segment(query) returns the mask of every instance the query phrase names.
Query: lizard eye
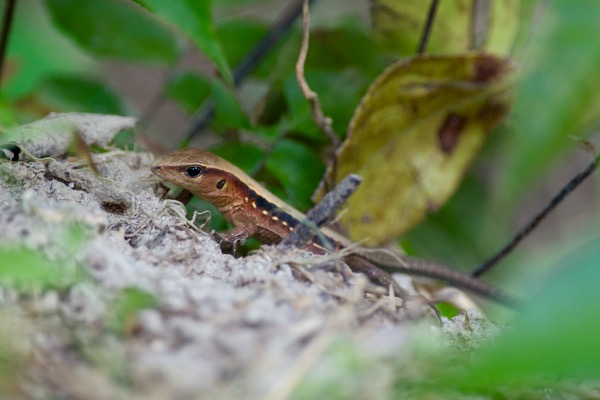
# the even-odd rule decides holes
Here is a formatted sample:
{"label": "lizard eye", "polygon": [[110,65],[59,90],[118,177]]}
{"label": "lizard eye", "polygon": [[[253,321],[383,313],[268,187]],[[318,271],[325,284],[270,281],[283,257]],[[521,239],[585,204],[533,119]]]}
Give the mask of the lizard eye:
{"label": "lizard eye", "polygon": [[216,185],[216,188],[219,190],[223,189],[226,183],[226,179],[222,179],[218,181]]}
{"label": "lizard eye", "polygon": [[202,173],[203,170],[202,167],[198,166],[189,166],[185,171],[186,175],[191,178],[194,178],[198,176]]}

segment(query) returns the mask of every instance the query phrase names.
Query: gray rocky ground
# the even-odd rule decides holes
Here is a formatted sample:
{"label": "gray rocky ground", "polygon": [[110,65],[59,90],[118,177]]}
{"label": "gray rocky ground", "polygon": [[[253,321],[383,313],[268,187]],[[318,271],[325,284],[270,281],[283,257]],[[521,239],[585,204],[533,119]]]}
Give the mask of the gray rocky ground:
{"label": "gray rocky ground", "polygon": [[14,138],[37,157],[54,157],[35,161],[4,162],[0,164],[0,251],[25,248],[44,255],[53,274],[62,278],[51,284],[29,282],[24,288],[10,284],[10,277],[0,285],[0,357],[6,367],[0,368],[2,398],[149,399],[234,398],[257,399],[305,398],[332,393],[343,398],[386,398],[399,374],[410,378],[418,368],[418,359],[437,345],[469,348],[494,337],[498,329],[474,311],[440,323],[418,299],[403,308],[383,297],[364,296],[366,281],[356,275],[348,283],[336,272],[290,263],[290,259],[307,260],[303,252],[284,253],[274,248],[265,248],[243,259],[223,254],[215,242],[186,219],[183,206],[163,200],[164,191],[147,168],[153,159],[150,153],[113,150],[92,155],[100,176],[96,176],[79,157],[65,156],[76,130],[86,142],[104,147],[118,130],[132,126],[132,119],[71,114],[55,117],[60,123],[33,125],[34,138],[24,137],[21,129]]}

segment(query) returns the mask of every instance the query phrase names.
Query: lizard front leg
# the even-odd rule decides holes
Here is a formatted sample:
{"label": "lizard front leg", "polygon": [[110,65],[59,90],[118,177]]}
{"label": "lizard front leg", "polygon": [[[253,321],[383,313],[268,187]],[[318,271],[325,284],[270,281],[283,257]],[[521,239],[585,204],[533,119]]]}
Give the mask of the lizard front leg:
{"label": "lizard front leg", "polygon": [[245,242],[249,238],[256,235],[258,228],[254,220],[250,217],[242,215],[236,215],[234,227],[231,229],[221,233],[213,232],[210,234],[227,250],[229,245],[233,247],[233,253],[235,253],[237,247]]}

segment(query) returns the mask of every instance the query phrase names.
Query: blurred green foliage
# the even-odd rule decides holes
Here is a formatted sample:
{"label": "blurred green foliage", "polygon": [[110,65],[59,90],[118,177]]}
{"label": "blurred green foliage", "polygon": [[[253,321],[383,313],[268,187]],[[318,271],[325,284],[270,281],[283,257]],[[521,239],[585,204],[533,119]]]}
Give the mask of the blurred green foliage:
{"label": "blurred green foliage", "polygon": [[110,314],[108,323],[112,330],[117,333],[123,335],[129,335],[134,332],[137,324],[137,317],[139,312],[145,309],[156,308],[158,304],[158,300],[154,296],[147,292],[135,287],[131,287],[123,290],[117,297],[113,308]]}
{"label": "blurred green foliage", "polygon": [[539,24],[532,33],[529,43],[522,53],[523,78],[517,88],[517,96],[512,127],[513,134],[509,135],[507,145],[511,150],[506,153],[498,184],[503,188],[499,200],[510,206],[519,198],[519,194],[529,185],[534,182],[568,149],[575,145],[573,137],[585,137],[597,129],[600,119],[600,76],[596,73],[600,68],[600,47],[591,39],[600,36],[600,26],[597,22],[600,17],[600,4],[593,0],[582,0],[575,8],[569,1],[557,1],[552,3],[541,17]]}
{"label": "blurred green foliage", "polygon": [[[460,190],[442,210],[417,227],[404,238],[411,243],[416,254],[427,254],[431,257],[467,270],[484,260],[514,234],[516,228],[512,222],[524,199],[542,178],[578,146],[577,139],[586,139],[593,133],[600,121],[597,104],[600,84],[596,72],[600,66],[599,48],[592,38],[597,36],[598,25],[594,22],[600,12],[600,3],[592,0],[580,2],[575,10],[568,1],[558,0],[544,6],[543,2],[522,1],[524,23],[514,52],[515,60],[522,73],[516,85],[516,104],[508,121],[490,140],[484,154]],[[595,227],[597,209],[590,209],[589,228],[578,230],[582,234]],[[514,257],[504,261],[517,265],[530,262]],[[553,243],[548,247],[555,248],[560,245]],[[541,199],[538,208],[541,208],[545,199]],[[476,170],[485,170],[484,175]],[[490,175],[494,181],[486,180]]]}
{"label": "blurred green foliage", "polygon": [[124,114],[126,109],[122,99],[116,93],[99,81],[86,76],[80,77],[73,75],[66,75],[64,76],[56,75],[44,80],[37,89],[40,101],[46,105],[51,109],[68,109],[75,112],[87,112],[109,114]]}
{"label": "blurred green foliage", "polygon": [[151,62],[170,63],[175,61],[180,54],[175,35],[162,25],[157,23],[148,14],[140,12],[135,4],[118,0],[109,0],[100,2],[71,0],[46,0],[45,4],[55,26],[91,55],[143,62]]}
{"label": "blurred green foliage", "polygon": [[[108,59],[142,65],[161,63],[173,71],[163,88],[163,94],[191,117],[208,98],[216,105],[216,115],[211,127],[219,142],[214,150],[227,146],[226,158],[254,173],[269,188],[303,210],[310,206],[309,193],[316,187],[327,158],[328,142],[313,120],[309,106],[299,89],[293,72],[299,45],[299,26],[295,26],[259,64],[247,81],[267,90],[258,104],[249,105],[230,84],[230,72],[268,30],[268,21],[240,15],[237,7],[265,7],[264,1],[176,2],[113,0],[105,2],[75,2],[68,0],[47,0],[43,2],[19,2],[8,49],[7,70],[0,96],[0,123],[4,128],[35,119],[51,111],[79,111],[130,114],[134,112],[127,98],[115,90],[110,77],[102,74],[100,61]],[[517,102],[510,121],[493,136],[478,165],[497,172],[495,182],[486,181],[482,174],[472,173],[449,203],[404,237],[402,242],[416,254],[467,268],[488,256],[514,229],[507,217],[514,214],[527,190],[573,145],[572,135],[585,136],[598,124],[597,100],[599,49],[591,38],[597,37],[599,5],[593,0],[582,1],[575,10],[566,0],[554,1],[547,8],[532,0],[520,1],[520,28],[514,61],[524,73],[517,86]],[[326,24],[317,23],[326,6],[316,3],[312,10],[314,19],[305,77],[318,95],[338,134],[343,135],[359,100],[373,80],[393,60],[375,44],[371,33],[352,8]],[[177,65],[187,39],[214,62],[224,81]],[[416,45],[415,28],[407,36],[406,48]],[[448,27],[449,17],[438,13],[438,26]],[[415,18],[414,7],[407,10]]]}
{"label": "blurred green foliage", "polygon": [[177,102],[187,113],[192,113],[199,108],[211,92],[211,88],[209,80],[205,77],[192,71],[182,71],[173,75],[169,80],[165,89],[165,95]]}
{"label": "blurred green foliage", "polygon": [[[456,0],[439,2],[437,12],[439,16],[432,27],[427,47],[428,52],[434,54],[453,54],[460,53],[473,48],[473,44],[477,43],[484,50],[502,55],[508,54],[511,48],[520,23],[519,14],[522,1],[516,0],[493,1],[489,3],[491,9],[485,23],[487,31],[483,37],[479,37],[480,32],[473,32],[473,0]],[[390,0],[371,0],[371,17],[373,24],[374,36],[380,45],[388,51],[401,56],[409,56],[413,55],[422,33],[430,6],[430,2],[413,0],[404,1]]]}
{"label": "blurred green foliage", "polygon": [[229,65],[223,52],[221,44],[217,39],[216,33],[212,17],[212,5],[210,0],[183,0],[166,2],[162,0],[135,0],[140,4],[146,7],[163,21],[172,25],[187,35],[201,51],[215,63],[221,75],[227,83],[232,83],[232,77]]}
{"label": "blurred green foliage", "polygon": [[[307,399],[318,397],[337,398],[369,398],[464,399],[468,398],[499,399],[595,398],[600,387],[600,349],[597,345],[600,324],[594,313],[600,303],[600,293],[596,288],[599,276],[600,238],[595,238],[547,266],[554,271],[540,282],[544,288],[523,309],[510,327],[506,328],[495,341],[486,342],[481,330],[476,321],[467,322],[479,333],[468,339],[469,329],[453,333],[465,336],[465,346],[456,345],[456,340],[447,342],[432,334],[427,326],[418,327],[402,339],[410,343],[410,350],[390,357],[365,352],[343,337],[335,339],[321,357],[322,361],[308,372],[292,398]],[[392,368],[394,373],[390,374],[386,367]]]}
{"label": "blurred green foliage", "polygon": [[597,284],[600,274],[598,267],[600,256],[600,238],[596,237],[583,246],[578,247],[561,257],[551,266],[552,272],[547,274],[540,285],[542,289],[522,311],[514,322],[514,328],[477,360],[469,371],[463,384],[486,386],[525,383],[530,379],[538,378],[569,377],[575,379],[597,379],[600,375],[600,348],[597,343],[600,332],[600,320],[595,317],[595,312],[600,305],[600,293]]}
{"label": "blurred green foliage", "polygon": [[74,269],[62,263],[52,262],[38,252],[26,248],[2,246],[0,249],[0,285],[5,285],[23,291],[31,291],[35,289],[61,289],[70,286],[78,279],[79,273]]}
{"label": "blurred green foliage", "polygon": [[[217,109],[211,128],[214,151],[240,166],[301,210],[311,206],[310,195],[322,176],[330,146],[313,121],[310,110],[295,81],[294,68],[299,46],[299,30],[296,24],[246,81],[261,89],[260,100],[251,104],[232,84],[232,70],[265,33],[273,16],[262,19],[239,13],[237,7],[262,7],[263,13],[271,10],[262,0],[193,1],[127,0],[93,1],[49,0],[18,2],[0,94],[0,127],[9,128],[41,117],[51,111],[75,111],[135,114],[134,108],[101,68],[104,61],[160,66],[171,74],[159,95],[176,104],[190,118],[208,98]],[[477,166],[496,172],[493,183],[474,168],[449,203],[401,239],[413,254],[467,268],[488,257],[513,231],[509,216],[514,215],[528,190],[576,144],[572,136],[587,137],[599,123],[600,47],[597,42],[600,17],[600,3],[595,0],[580,0],[576,5],[567,0],[541,1],[521,0],[519,39],[512,54],[523,75],[516,84],[517,101],[509,122],[492,136]],[[416,382],[439,393],[454,390],[491,395],[497,386],[540,377],[597,378],[600,360],[595,343],[599,329],[593,313],[600,303],[594,283],[600,281],[596,241],[563,259],[563,270],[539,285],[546,288],[515,323],[515,330],[487,354],[449,366],[442,361],[435,371],[437,384]],[[345,2],[316,2],[311,14],[316,16],[306,68],[306,78],[318,95],[337,133],[342,137],[361,96],[392,59],[374,43],[370,30],[350,6],[345,14],[319,25],[319,15],[327,7],[345,8]],[[0,250],[0,281],[16,287],[60,287],[71,281],[45,258],[28,250],[4,248]],[[142,292],[128,291],[117,308],[116,330],[126,331],[132,314],[155,304],[152,297]],[[218,78],[179,65],[187,40],[216,66]],[[527,269],[553,269],[552,265],[535,259],[515,259],[511,262]],[[362,376],[364,369],[348,367],[347,373]],[[590,210],[590,226],[597,227],[595,210]],[[174,147],[172,132],[165,132],[165,142]],[[571,237],[572,244],[583,241],[583,236]],[[456,364],[470,366],[457,374]],[[542,379],[542,385],[552,386],[551,379]]]}

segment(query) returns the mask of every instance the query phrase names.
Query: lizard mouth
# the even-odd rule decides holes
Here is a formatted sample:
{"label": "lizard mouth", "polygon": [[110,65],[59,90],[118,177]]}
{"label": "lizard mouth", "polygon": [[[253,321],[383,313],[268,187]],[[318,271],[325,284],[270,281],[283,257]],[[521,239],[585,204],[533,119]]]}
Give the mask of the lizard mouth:
{"label": "lizard mouth", "polygon": [[151,165],[150,168],[152,172],[158,175],[159,175],[162,170],[162,165],[160,165],[160,158],[159,160],[155,160]]}
{"label": "lizard mouth", "polygon": [[161,165],[157,165],[156,162],[155,163],[151,165],[150,169],[153,174],[159,177],[164,179],[164,173],[165,171]]}

